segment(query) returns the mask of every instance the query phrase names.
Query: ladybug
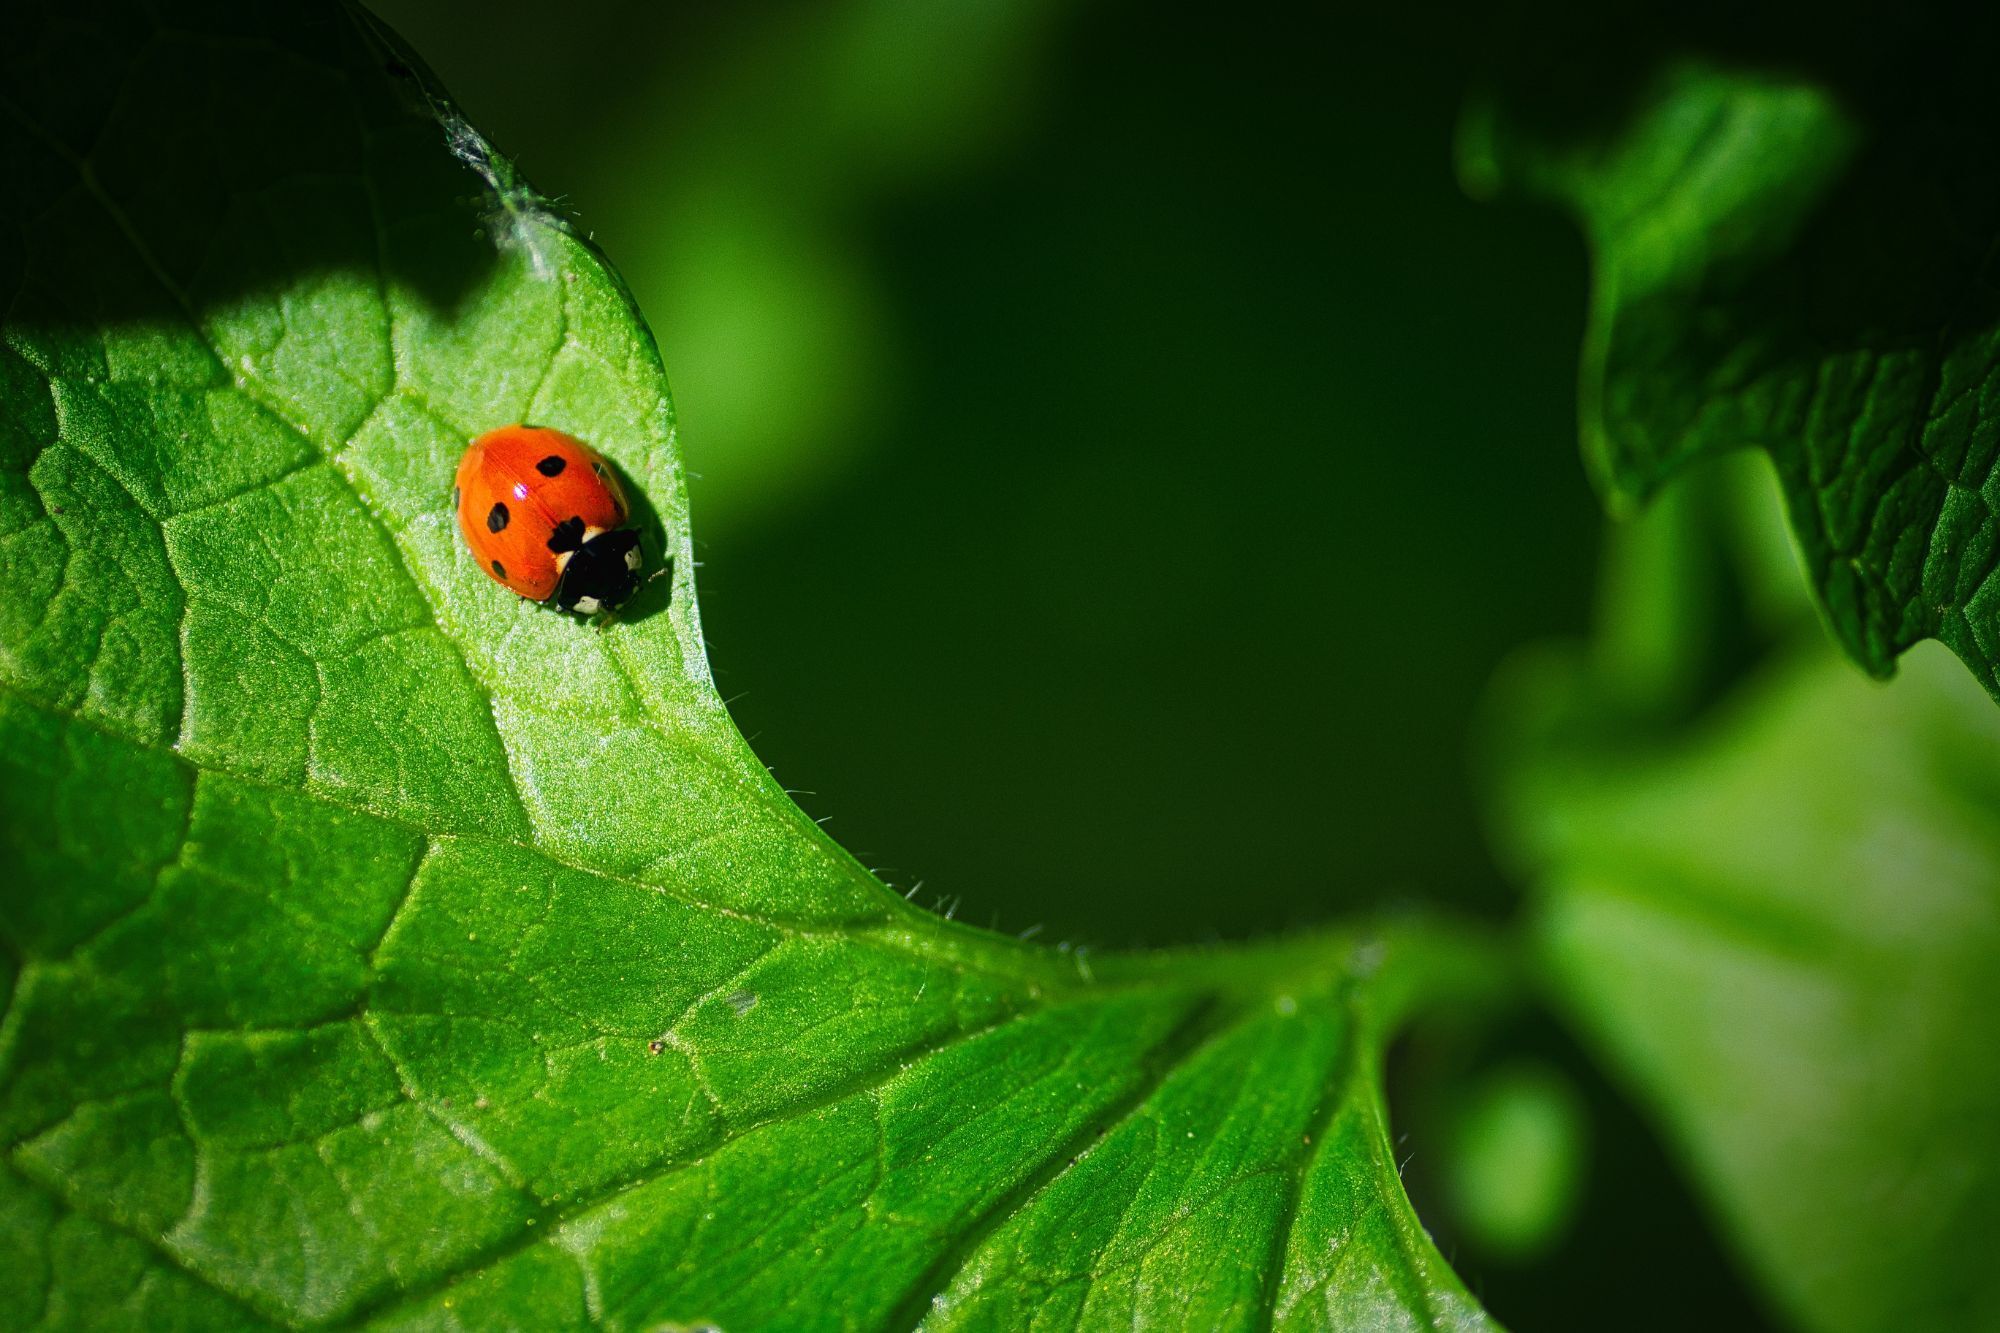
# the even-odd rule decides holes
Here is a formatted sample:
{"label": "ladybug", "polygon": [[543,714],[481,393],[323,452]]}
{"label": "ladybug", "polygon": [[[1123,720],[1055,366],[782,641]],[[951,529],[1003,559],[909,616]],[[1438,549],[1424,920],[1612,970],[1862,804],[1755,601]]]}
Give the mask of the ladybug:
{"label": "ladybug", "polygon": [[457,470],[451,502],[468,547],[488,575],[524,598],[584,615],[614,610],[638,588],[643,561],[637,533],[626,526],[631,512],[619,482],[603,458],[584,443],[558,430],[528,425],[512,425],[489,432],[470,443]]}

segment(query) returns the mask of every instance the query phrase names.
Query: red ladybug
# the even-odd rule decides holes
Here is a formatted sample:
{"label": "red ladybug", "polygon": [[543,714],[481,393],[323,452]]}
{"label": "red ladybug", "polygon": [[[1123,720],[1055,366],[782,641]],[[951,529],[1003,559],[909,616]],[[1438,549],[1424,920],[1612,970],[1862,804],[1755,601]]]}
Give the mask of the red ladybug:
{"label": "red ladybug", "polygon": [[522,597],[586,615],[616,609],[638,588],[643,563],[638,533],[625,526],[631,513],[619,483],[601,456],[579,440],[553,429],[515,424],[487,433],[471,443],[458,466],[452,501],[463,536],[483,570]]}

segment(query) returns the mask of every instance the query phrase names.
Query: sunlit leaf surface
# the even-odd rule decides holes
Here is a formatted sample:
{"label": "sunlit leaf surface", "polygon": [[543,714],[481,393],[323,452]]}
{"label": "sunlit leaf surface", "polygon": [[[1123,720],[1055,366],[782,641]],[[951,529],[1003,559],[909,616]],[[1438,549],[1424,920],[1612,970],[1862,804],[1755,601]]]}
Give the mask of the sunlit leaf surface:
{"label": "sunlit leaf surface", "polygon": [[[1485,984],[1481,947],[1437,930],[1344,931],[1255,950],[1099,959],[969,932],[905,905],[823,837],[770,780],[729,724],[704,669],[671,411],[656,351],[612,272],[488,150],[367,16],[330,6],[208,6],[94,17],[39,2],[4,19],[0,157],[15,205],[0,228],[0,800],[0,924],[8,992],[0,1050],[0,1311],[48,1327],[200,1328],[372,1321],[395,1327],[1243,1326],[1484,1327],[1403,1199],[1382,1115],[1380,1061],[1390,1029],[1417,1000]],[[603,449],[630,480],[659,579],[610,627],[593,627],[507,596],[460,549],[445,496],[467,438],[516,419],[562,427]]]}
{"label": "sunlit leaf surface", "polygon": [[[1634,650],[1540,663],[1509,690],[1517,733],[1503,819],[1523,871],[1540,882],[1532,926],[1556,992],[1577,1023],[1676,1143],[1740,1251],[1792,1323],[1833,1333],[2000,1328],[2000,1273],[1990,1261],[2000,1216],[2000,1061],[1991,1036],[2000,983],[2000,719],[1975,682],[1939,647],[1918,648],[1886,686],[1855,673],[1810,625],[1687,726],[1651,727],[1631,705],[1656,673],[1633,669]],[[1613,583],[1609,618],[1660,626],[1659,651],[1682,655],[1702,631],[1637,578]],[[1690,497],[1674,492],[1632,541],[1673,546]],[[1627,559],[1613,566],[1676,580],[1685,562]],[[1680,534],[1704,545],[1716,534]]]}

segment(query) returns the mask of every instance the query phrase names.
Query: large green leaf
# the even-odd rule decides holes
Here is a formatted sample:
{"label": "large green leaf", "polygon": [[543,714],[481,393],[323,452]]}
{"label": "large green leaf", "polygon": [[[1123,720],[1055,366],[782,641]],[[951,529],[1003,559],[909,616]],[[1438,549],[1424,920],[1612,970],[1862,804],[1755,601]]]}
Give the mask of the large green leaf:
{"label": "large green leaf", "polygon": [[[1765,1288],[1800,1326],[1840,1332],[2000,1328],[2000,1274],[1990,1260],[2000,1228],[2000,1053],[1991,1038],[2000,1004],[2000,719],[1974,682],[1939,648],[1913,651],[1897,681],[1883,686],[1852,673],[1817,633],[1799,637],[1687,726],[1657,727],[1660,705],[1685,706],[1653,683],[1674,675],[1659,658],[1683,653],[1717,598],[1685,596],[1683,550],[1717,535],[1689,513],[1703,498],[1676,490],[1623,541],[1625,577],[1611,586],[1609,634],[1588,659],[1547,657],[1513,681],[1516,734],[1504,816],[1524,870],[1540,882],[1531,924],[1558,996],[1676,1143]],[[1651,655],[1616,626],[1630,619],[1661,625]]]}
{"label": "large green leaf", "polygon": [[[1413,1003],[1489,984],[1485,946],[1437,927],[1336,932],[1253,950],[1098,959],[971,932],[909,907],[838,850],[787,800],[739,739],[705,675],[670,405],[655,349],[613,274],[482,142],[365,15],[321,4],[91,14],[35,2],[1,19],[0,165],[17,205],[0,228],[0,573],[0,927],[9,993],[0,1039],[0,1310],[54,1327],[375,1323],[435,1327],[1133,1324],[1480,1327],[1486,1321],[1439,1259],[1402,1196],[1380,1100],[1382,1045]],[[478,431],[523,418],[567,428],[606,449],[642,497],[648,549],[673,567],[618,624],[597,629],[505,596],[460,548],[444,499],[459,450]]]}
{"label": "large green leaf", "polygon": [[[1511,187],[1560,202],[1578,217],[1592,249],[1594,289],[1580,382],[1584,451],[1601,488],[1625,511],[1692,461],[1750,445],[1774,459],[1813,585],[1842,644],[1872,674],[1888,675],[1898,654],[1922,638],[1941,638],[2000,696],[2000,470],[2000,294],[1991,265],[2000,230],[2000,139],[1988,103],[1995,20],[1992,11],[1965,5],[1955,14],[1850,26],[1768,22],[1772,36],[1735,13],[1713,33],[1678,32],[1668,44],[1684,54],[1643,78],[1628,70],[1644,63],[1615,42],[1527,87],[1476,104],[1462,140],[1463,175],[1476,190]],[[1723,58],[1721,63],[1687,58],[1685,46]]]}

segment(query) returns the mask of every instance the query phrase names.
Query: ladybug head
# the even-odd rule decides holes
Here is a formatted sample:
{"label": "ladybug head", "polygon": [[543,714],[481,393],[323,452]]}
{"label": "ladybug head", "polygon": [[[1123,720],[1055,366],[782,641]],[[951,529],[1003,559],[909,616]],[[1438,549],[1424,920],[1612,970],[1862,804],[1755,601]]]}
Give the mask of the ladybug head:
{"label": "ladybug head", "polygon": [[637,533],[626,528],[601,533],[583,541],[568,554],[553,600],[563,609],[587,615],[615,609],[626,601],[640,584],[639,572],[643,564]]}

